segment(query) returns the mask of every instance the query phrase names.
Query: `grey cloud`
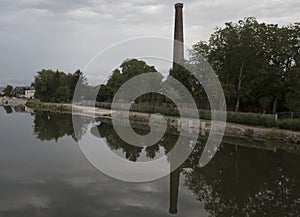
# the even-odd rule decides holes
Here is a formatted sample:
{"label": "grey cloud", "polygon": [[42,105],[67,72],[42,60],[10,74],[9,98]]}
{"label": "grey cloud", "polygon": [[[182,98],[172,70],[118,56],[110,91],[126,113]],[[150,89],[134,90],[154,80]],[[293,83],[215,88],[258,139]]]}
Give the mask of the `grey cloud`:
{"label": "grey cloud", "polygon": [[[172,37],[173,31],[174,1],[142,0],[125,1],[121,0],[112,1],[100,0],[66,0],[62,1],[44,0],[1,0],[0,5],[0,77],[20,77],[32,80],[35,72],[43,68],[58,69],[73,73],[78,67],[82,69],[95,54],[112,44],[128,38],[143,36],[153,36]],[[298,0],[276,1],[257,0],[249,1],[231,0],[227,1],[217,0],[212,1],[196,0],[186,0],[184,8],[185,38],[186,43],[190,45],[200,40],[207,40],[216,26],[223,26],[225,21],[236,21],[247,16],[254,16],[263,22],[275,22],[281,24],[293,23],[299,20],[298,15],[300,4]]]}

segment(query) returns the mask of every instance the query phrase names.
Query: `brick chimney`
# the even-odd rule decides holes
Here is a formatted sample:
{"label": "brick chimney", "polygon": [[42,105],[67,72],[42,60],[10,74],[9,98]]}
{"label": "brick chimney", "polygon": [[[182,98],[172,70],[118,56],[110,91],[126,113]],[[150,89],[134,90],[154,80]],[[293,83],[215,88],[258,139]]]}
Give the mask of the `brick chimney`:
{"label": "brick chimney", "polygon": [[175,4],[175,22],[174,37],[174,41],[173,60],[173,69],[174,67],[174,63],[179,63],[183,64],[184,60],[184,49],[183,44],[184,40],[183,31],[183,5],[182,3],[179,3]]}

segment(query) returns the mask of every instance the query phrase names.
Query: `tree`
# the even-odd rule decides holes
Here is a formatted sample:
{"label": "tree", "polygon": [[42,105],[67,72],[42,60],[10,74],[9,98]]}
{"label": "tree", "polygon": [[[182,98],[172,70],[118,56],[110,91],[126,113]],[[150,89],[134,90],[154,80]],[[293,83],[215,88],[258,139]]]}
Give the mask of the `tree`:
{"label": "tree", "polygon": [[113,95],[112,90],[107,87],[107,86],[103,84],[101,85],[100,86],[99,92],[97,96],[97,101],[103,102],[111,100]]}
{"label": "tree", "polygon": [[4,92],[5,96],[10,97],[12,96],[13,87],[11,85],[7,85],[5,89],[4,88]]}
{"label": "tree", "polygon": [[235,23],[231,22],[225,23],[225,28],[217,28],[215,32],[211,35],[208,42],[201,41],[194,45],[191,54],[191,59],[198,53],[202,54],[209,62],[216,72],[222,84],[229,109],[237,111],[241,110],[246,111],[272,111],[275,113],[280,110],[292,109],[287,106],[288,95],[291,90],[290,85],[291,79],[297,68],[299,68],[299,56],[300,40],[299,35],[300,31],[299,22],[292,25],[279,27],[278,25],[272,24],[259,23],[255,18],[249,17]]}
{"label": "tree", "polygon": [[80,116],[73,117],[76,118],[76,123],[77,123],[74,129],[72,121],[72,115],[68,114],[59,113],[55,113],[47,111],[36,111],[34,121],[34,133],[37,137],[39,139],[43,141],[48,141],[53,140],[57,141],[61,138],[65,136],[71,136],[76,141],[80,139],[86,132],[87,126],[91,121]]}
{"label": "tree", "polygon": [[42,71],[39,71],[35,77],[34,86],[36,90],[36,98],[38,98],[42,101],[47,102],[69,102],[72,100],[77,83],[83,87],[87,85],[87,81],[82,72],[78,70],[73,74],[67,74],[63,72],[58,71],[46,70],[43,69]]}
{"label": "tree", "polygon": [[274,155],[253,149],[249,149],[227,144],[222,145],[222,152],[216,155],[208,165],[204,167],[199,168],[199,158],[203,150],[206,141],[200,146],[196,146],[193,152],[185,164],[185,167],[191,169],[184,171],[185,184],[194,194],[196,199],[203,203],[205,210],[209,213],[208,216],[219,217],[247,216],[251,217],[270,216],[299,216],[300,211],[299,202],[299,190],[297,187],[299,172],[293,166],[299,159],[295,157],[291,156],[286,157],[285,165],[282,169],[282,162],[273,161]]}
{"label": "tree", "polygon": [[293,71],[293,75],[291,81],[290,81],[288,86],[289,88],[289,90],[286,97],[286,107],[291,111],[300,112],[300,69],[296,69],[294,70]]}
{"label": "tree", "polygon": [[[104,84],[101,85],[100,88],[97,98],[97,100],[102,101],[112,101],[114,96],[121,86],[127,81],[135,76],[145,73],[152,72],[157,72],[154,66],[147,65],[147,63],[141,60],[133,59],[127,59],[121,64],[119,68],[115,69],[112,73],[112,74],[108,80],[106,85]],[[143,96],[142,96],[137,99],[138,102],[149,102],[152,98],[152,94],[150,93]],[[138,86],[141,85],[149,85],[145,83],[142,84],[140,83],[135,87],[133,87],[139,89]],[[161,81],[162,77],[162,75],[160,79]]]}
{"label": "tree", "polygon": [[176,64],[175,63],[174,68],[173,67],[170,71],[170,76],[171,76],[176,79],[182,84],[189,90],[191,91],[192,89],[193,84],[196,80],[188,70],[184,67],[180,65]]}
{"label": "tree", "polygon": [[73,95],[75,90],[75,88],[83,88],[87,86],[88,84],[87,79],[79,69],[77,70],[76,70],[74,74],[70,74],[70,72],[67,76],[67,81],[69,88],[68,87],[69,91],[68,89],[69,95],[69,100],[71,101],[73,99]]}

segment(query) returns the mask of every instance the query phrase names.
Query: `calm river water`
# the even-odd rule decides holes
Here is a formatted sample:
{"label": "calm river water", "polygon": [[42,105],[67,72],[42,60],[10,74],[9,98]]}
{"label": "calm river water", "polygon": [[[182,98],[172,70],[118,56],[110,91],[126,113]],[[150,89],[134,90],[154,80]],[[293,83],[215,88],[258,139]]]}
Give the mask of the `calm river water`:
{"label": "calm river water", "polygon": [[[198,168],[197,161],[200,150],[205,141],[200,140],[194,152],[181,168],[169,176],[156,181],[140,184],[118,181],[107,176],[94,168],[85,157],[75,139],[71,115],[43,112],[32,113],[18,112],[19,108],[0,107],[0,216],[45,217],[61,216],[84,217],[96,216],[145,217],[168,216],[172,215],[190,217],[196,216],[229,217],[255,216],[260,217],[265,216],[269,217],[300,216],[300,155],[284,151],[262,150],[257,149],[252,146],[224,143],[212,161],[205,168]],[[118,138],[110,123],[103,123],[98,128],[101,137],[105,138],[108,147],[119,155],[132,161],[141,161],[147,158],[156,158],[169,149],[178,136],[171,133],[165,135],[164,140],[158,144],[145,149],[130,146]],[[81,118],[83,125],[89,121],[87,118]],[[142,133],[148,130],[136,129]],[[81,133],[86,133],[83,128]],[[249,145],[252,141],[246,141]],[[242,139],[240,144],[245,143]]]}

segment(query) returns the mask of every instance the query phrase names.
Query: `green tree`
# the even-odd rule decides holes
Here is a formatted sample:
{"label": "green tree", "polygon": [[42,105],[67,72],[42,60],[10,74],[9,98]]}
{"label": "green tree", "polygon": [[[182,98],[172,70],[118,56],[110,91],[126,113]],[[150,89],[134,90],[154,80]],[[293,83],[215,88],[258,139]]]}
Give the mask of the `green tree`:
{"label": "green tree", "polygon": [[35,96],[42,101],[47,102],[69,102],[72,100],[77,83],[83,87],[84,87],[88,84],[82,72],[78,70],[73,74],[67,74],[63,72],[58,71],[46,70],[43,69],[42,71],[39,71],[35,77],[34,86],[36,90]]}
{"label": "green tree", "polygon": [[11,85],[7,85],[5,89],[4,88],[4,92],[5,96],[10,97],[12,96],[13,87]]}
{"label": "green tree", "polygon": [[103,102],[111,100],[113,95],[112,90],[107,87],[107,86],[103,84],[101,85],[100,86],[99,92],[97,96],[97,101]]}
{"label": "green tree", "polygon": [[[137,75],[150,72],[157,72],[154,66],[152,66],[148,65],[145,61],[134,59],[127,59],[121,64],[119,68],[115,69],[105,85],[103,83],[100,87],[99,94],[98,92],[97,100],[102,101],[112,101],[113,98],[115,94],[122,85],[127,81]],[[152,97],[153,97],[151,93],[142,96],[137,99],[137,101],[142,102],[147,102],[151,101]],[[136,84],[137,86],[133,88],[135,88],[139,89],[139,85],[149,85],[145,83],[141,84],[140,82],[140,84]],[[160,79],[161,81],[162,77],[162,75]]]}
{"label": "green tree", "polygon": [[293,74],[288,86],[289,88],[286,98],[286,107],[291,111],[300,112],[300,69],[295,69],[292,74]]}
{"label": "green tree", "polygon": [[237,111],[241,110],[246,111],[270,111],[285,110],[289,108],[287,103],[291,82],[295,69],[299,68],[299,49],[300,43],[299,32],[299,23],[292,25],[280,27],[278,25],[270,24],[260,23],[254,18],[250,17],[235,23],[231,22],[225,23],[225,28],[217,28],[215,32],[211,35],[208,42],[201,41],[194,45],[191,54],[191,60],[198,53],[202,54],[209,62],[216,72],[222,84],[228,105],[226,106],[230,109]]}
{"label": "green tree", "polygon": [[69,100],[71,101],[73,99],[73,95],[75,90],[75,88],[85,88],[88,84],[87,79],[82,72],[79,69],[74,72],[76,73],[70,74],[70,72],[67,76],[67,80],[69,88],[68,93],[69,91]]}

